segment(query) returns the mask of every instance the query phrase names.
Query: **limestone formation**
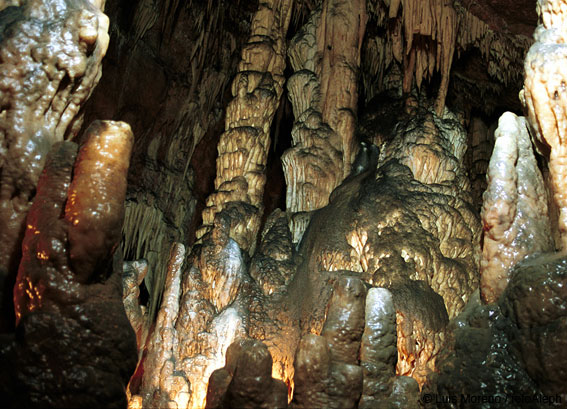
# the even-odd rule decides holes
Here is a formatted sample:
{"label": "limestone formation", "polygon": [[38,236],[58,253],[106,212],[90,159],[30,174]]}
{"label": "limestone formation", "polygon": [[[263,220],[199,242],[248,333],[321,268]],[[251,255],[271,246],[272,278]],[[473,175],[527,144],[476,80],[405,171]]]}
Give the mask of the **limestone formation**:
{"label": "limestone formation", "polygon": [[241,211],[233,213],[236,217],[231,226],[231,235],[243,250],[253,253],[263,211],[262,202],[265,180],[265,169],[270,143],[270,127],[283,91],[285,60],[285,38],[291,16],[292,0],[271,0],[261,3],[253,19],[249,42],[244,47],[238,73],[232,84],[233,99],[227,108],[225,128],[218,145],[217,172],[215,182],[215,192],[207,200],[207,207],[203,212],[203,226],[197,233],[197,239],[212,229],[215,215],[230,206],[237,208]]}
{"label": "limestone formation", "polygon": [[511,319],[511,343],[529,375],[545,394],[561,396],[563,403],[567,402],[567,394],[564,383],[560,381],[566,374],[567,355],[566,351],[567,317],[566,311],[567,295],[567,262],[564,254],[545,254],[538,256],[533,256],[518,264],[513,271],[509,284],[500,301],[504,315]]}
{"label": "limestone formation", "polygon": [[561,238],[561,248],[567,249],[567,201],[566,190],[567,171],[566,152],[567,122],[565,121],[567,105],[566,98],[566,77],[564,66],[567,55],[567,35],[564,24],[565,14],[563,1],[557,0],[538,0],[538,12],[540,19],[540,24],[534,34],[535,42],[528,52],[525,62],[525,82],[521,97],[527,111],[527,117],[541,151],[549,157],[549,165],[554,199],[559,210],[559,230]]}
{"label": "limestone formation", "polygon": [[206,409],[216,409],[247,408],[283,409],[287,408],[287,386],[280,380],[272,378],[272,358],[267,348],[261,341],[247,339],[234,342],[228,349],[226,355],[226,366],[215,371],[211,376],[208,387]]}
{"label": "limestone formation", "polygon": [[[132,5],[113,2],[113,75],[88,113],[130,118],[143,133],[126,195],[126,181],[133,137],[127,124],[99,121],[89,129],[77,160],[77,146],[61,140],[75,136],[80,126],[78,111],[98,77],[105,36],[104,0],[0,1],[0,66],[6,71],[0,82],[0,224],[0,254],[10,263],[20,242],[17,223],[26,230],[15,292],[17,332],[0,336],[0,392],[7,407],[104,406],[203,408],[369,408],[475,407],[476,402],[426,402],[425,396],[488,396],[507,399],[504,408],[539,406],[513,397],[546,393],[565,397],[565,255],[533,254],[554,250],[544,186],[529,140],[525,119],[505,113],[498,128],[483,209],[484,245],[480,278],[482,224],[478,215],[478,192],[490,142],[487,112],[508,103],[493,97],[500,92],[514,94],[527,41],[472,14],[471,2],[432,0],[268,0],[259,2],[144,0]],[[551,156],[551,178],[557,206],[563,212],[562,97],[563,0],[541,0],[542,23],[531,55],[524,98],[539,152]],[[268,154],[277,161],[282,143],[270,153],[270,132],[283,138],[292,125],[293,147],[283,156],[287,212],[277,209],[263,218]],[[203,204],[203,223],[195,245],[191,235],[198,224],[197,193],[210,194],[206,151],[211,145],[219,148],[213,192]],[[285,104],[277,113],[286,79],[295,122]],[[226,20],[239,26],[226,37],[217,32]],[[467,172],[466,151],[472,147],[473,183]],[[367,111],[355,133],[359,101]],[[235,71],[231,100],[224,86]],[[122,247],[135,261],[123,262],[118,246]],[[463,88],[480,90],[474,102]],[[285,71],[286,51],[294,70]],[[494,91],[483,108],[486,89]],[[21,223],[34,196],[26,224]],[[567,221],[559,226],[564,241]],[[146,73],[151,82],[137,84]],[[236,18],[254,13],[253,20]],[[39,175],[52,144],[44,172]]]}
{"label": "limestone formation", "polygon": [[172,246],[164,295],[155,325],[158,330],[153,332],[145,349],[147,356],[143,363],[143,372],[141,389],[145,395],[131,399],[140,399],[145,405],[152,407],[163,407],[173,403],[183,407],[187,406],[190,396],[190,385],[186,377],[181,374],[175,372],[175,355],[177,351],[177,333],[175,325],[179,311],[179,302],[181,291],[181,280],[182,268],[185,255],[185,249],[183,245],[177,243]]}
{"label": "limestone formation", "polygon": [[[461,162],[465,147],[466,135],[456,120],[449,115],[442,121],[427,110],[399,126],[397,137],[382,149],[378,170],[352,178],[333,192],[330,205],[320,211],[313,217],[300,250],[308,263],[316,287],[320,285],[316,277],[329,271],[348,270],[359,272],[363,280],[372,285],[388,287],[400,279],[423,280],[442,297],[450,317],[454,317],[464,306],[465,301],[476,287],[479,256],[478,251],[480,224],[470,205],[469,184]],[[380,220],[369,224],[370,220]]]}
{"label": "limestone formation", "polygon": [[395,311],[391,294],[383,288],[372,288],[367,292],[364,284],[360,279],[352,277],[342,277],[337,280],[333,294],[329,302],[328,313],[320,335],[310,334],[304,336],[299,343],[295,360],[295,389],[291,408],[327,407],[332,408],[387,408],[398,407],[417,408],[417,383],[405,377],[395,377],[396,357]]}
{"label": "limestone formation", "polygon": [[[357,146],[354,136],[358,98],[357,81],[361,47],[367,19],[365,2],[359,0],[348,2],[331,0],[323,2],[321,8],[313,12],[308,21],[293,39],[289,51],[290,60],[295,73],[289,80],[288,89],[296,120],[292,131],[293,147],[285,153],[282,159],[287,184],[286,209],[294,213],[316,210],[326,205],[332,191],[350,172]],[[292,223],[292,240],[298,243],[306,226],[299,223]],[[344,26],[351,27],[347,32],[343,31]]]}
{"label": "limestone formation", "polygon": [[285,292],[295,271],[295,267],[293,263],[293,251],[291,234],[289,229],[287,216],[281,210],[277,209],[268,217],[262,233],[260,245],[250,263],[250,274],[262,289],[263,295],[271,295]]}
{"label": "limestone formation", "polygon": [[395,326],[396,326],[395,310],[391,294],[384,288],[373,288],[368,291],[365,308],[365,326],[361,341],[360,358],[360,364],[363,370],[363,385],[362,394],[358,405],[359,409],[370,408],[376,408],[387,399],[392,392],[391,380],[395,375],[395,369],[397,358],[397,347]]}
{"label": "limestone formation", "polygon": [[511,268],[527,256],[535,253],[554,251],[554,244],[552,238],[544,183],[536,161],[529,136],[525,119],[508,112],[501,116],[498,128],[495,133],[495,145],[487,173],[488,187],[483,197],[484,201],[482,212],[484,231],[483,255],[481,263],[481,296],[484,302],[491,303],[496,302],[508,284]]}
{"label": "limestone formation", "polygon": [[422,281],[410,281],[405,283],[394,284],[390,289],[392,294],[396,312],[397,346],[397,357],[396,374],[413,378],[421,390],[429,374],[437,372],[437,360],[446,345],[446,327],[449,321],[443,303],[443,299]]}
{"label": "limestone formation", "polygon": [[0,86],[0,274],[2,281],[0,300],[7,296],[4,282],[12,284],[20,257],[20,246],[25,226],[25,218],[31,204],[39,177],[51,146],[56,142],[71,138],[77,133],[81,125],[79,111],[96,86],[101,74],[101,62],[108,45],[108,19],[97,6],[86,0],[76,1],[63,0],[49,1],[34,0],[22,2],[21,7],[8,7],[3,3],[0,18],[2,30],[0,68],[2,75]]}
{"label": "limestone formation", "polygon": [[147,273],[148,265],[145,260],[130,262],[125,262],[123,266],[123,301],[126,314],[131,325],[136,335],[138,350],[139,351],[143,348],[148,331],[147,318],[147,310],[144,306],[140,305],[140,286]]}
{"label": "limestone formation", "polygon": [[[59,142],[54,145],[39,181],[36,197],[27,216],[22,258],[14,291],[14,297],[19,336],[13,337],[9,344],[4,337],[2,348],[2,362],[11,363],[3,369],[10,372],[3,390],[5,404],[10,407],[83,406],[101,407],[126,405],[125,387],[135,367],[136,357],[136,338],[125,313],[122,298],[122,260],[120,252],[114,252],[119,243],[126,185],[126,176],[132,144],[132,135],[127,124],[102,121],[91,126],[87,132],[87,140],[78,154],[76,145],[71,142]],[[87,228],[93,235],[85,235]]]}
{"label": "limestone formation", "polygon": [[[438,115],[442,115],[449,85],[453,60],[473,49],[478,51],[486,65],[488,75],[507,86],[514,84],[520,86],[524,75],[521,66],[526,51],[532,43],[527,34],[515,35],[506,30],[497,30],[494,24],[489,24],[471,12],[470,3],[474,5],[478,2],[445,2],[441,0],[413,1],[389,0],[391,1],[368,1],[370,22],[384,30],[370,35],[363,51],[363,82],[367,102],[384,91],[393,91],[401,95],[402,90],[395,85],[402,81],[404,94],[413,94],[414,88],[420,92],[426,92],[423,86],[439,74],[442,80],[437,91],[435,106]],[[456,85],[469,95],[468,104],[478,104],[478,108],[489,112],[493,107],[487,105],[484,96],[488,94],[498,94],[497,87],[493,84],[466,80]]]}
{"label": "limestone formation", "polygon": [[513,329],[497,304],[484,305],[481,301],[478,292],[474,292],[463,312],[448,325],[446,344],[437,361],[437,372],[429,374],[428,379],[422,390],[421,401],[425,409],[447,409],[456,407],[466,409],[474,409],[479,407],[480,403],[471,397],[486,396],[493,400],[485,406],[506,409],[525,409],[550,407],[549,402],[545,403],[541,401],[542,393],[525,371],[521,363],[516,357],[512,343],[514,336],[508,336]]}

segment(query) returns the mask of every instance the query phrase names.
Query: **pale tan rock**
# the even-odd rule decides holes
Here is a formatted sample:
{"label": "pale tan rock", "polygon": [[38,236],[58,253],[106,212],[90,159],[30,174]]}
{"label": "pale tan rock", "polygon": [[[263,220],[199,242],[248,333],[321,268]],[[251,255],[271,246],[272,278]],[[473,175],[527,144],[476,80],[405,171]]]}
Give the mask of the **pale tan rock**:
{"label": "pale tan rock", "polygon": [[149,338],[145,350],[147,355],[143,361],[144,369],[139,394],[132,397],[131,401],[141,398],[144,406],[161,407],[166,406],[173,402],[181,406],[186,406],[189,400],[190,392],[190,385],[186,377],[175,370],[177,365],[176,358],[178,337],[175,325],[179,311],[181,291],[181,280],[182,270],[185,254],[185,247],[179,243],[173,243],[171,250],[162,303],[158,313],[154,331]]}
{"label": "pale tan rock", "polygon": [[[215,192],[207,199],[207,207],[203,212],[203,225],[197,232],[198,240],[212,229],[215,215],[221,211],[231,202],[240,201],[253,206],[252,213],[231,225],[231,235],[244,251],[254,252],[256,238],[259,230],[263,208],[262,202],[265,180],[265,171],[270,143],[270,127],[283,91],[285,60],[285,38],[291,15],[292,0],[271,0],[261,3],[253,19],[249,42],[243,48],[241,61],[238,67],[239,72],[233,81],[232,88],[234,98],[227,107],[225,126],[225,131],[221,136],[218,146],[217,173],[215,181]],[[229,183],[236,179],[240,181],[236,186]]]}
{"label": "pale tan rock", "polygon": [[567,55],[567,35],[563,22],[565,18],[564,2],[556,0],[540,0],[537,5],[541,23],[536,30],[534,36],[536,41],[527,54],[525,62],[525,82],[521,97],[527,112],[527,118],[537,141],[543,147],[539,149],[549,155],[549,165],[554,199],[559,210],[559,230],[561,238],[561,248],[567,249],[567,129],[567,100],[566,77],[564,66]]}
{"label": "pale tan rock", "polygon": [[[456,316],[478,284],[479,248],[481,224],[471,205],[470,186],[463,164],[467,135],[455,116],[447,112],[444,119],[439,118],[430,111],[420,108],[415,115],[397,126],[396,134],[381,150],[377,169],[350,178],[334,191],[329,205],[314,214],[299,251],[308,267],[310,282],[319,290],[331,272],[347,270],[359,273],[361,278],[370,285],[388,288],[399,280],[423,280],[443,298],[449,317]],[[320,307],[314,302],[311,308],[319,311]]]}
{"label": "pale tan rock", "polygon": [[[358,68],[360,64],[360,51],[366,27],[366,5],[364,1],[341,2],[331,0],[323,2],[322,7],[313,12],[308,21],[293,39],[288,53],[295,72],[288,81],[288,89],[296,121],[292,130],[293,147],[284,153],[282,160],[287,187],[286,208],[292,213],[316,210],[327,205],[331,191],[350,173],[357,147],[354,136],[358,94],[357,87]],[[292,224],[292,235],[294,242],[299,241],[304,231],[303,224]],[[345,32],[344,25],[352,28]]]}
{"label": "pale tan rock", "polygon": [[483,198],[482,216],[484,229],[484,241],[481,265],[481,297],[485,303],[496,302],[506,287],[510,277],[510,272],[514,265],[530,254],[555,250],[551,232],[545,186],[534,155],[525,119],[508,112],[502,115],[495,133],[495,144],[487,174],[488,186]]}
{"label": "pale tan rock", "polygon": [[138,351],[142,350],[144,345],[148,330],[146,308],[139,303],[140,287],[147,273],[148,267],[148,263],[144,260],[129,262],[125,262],[123,266],[123,275],[122,279],[123,285],[123,301],[125,310],[131,325],[135,332],[137,341]]}

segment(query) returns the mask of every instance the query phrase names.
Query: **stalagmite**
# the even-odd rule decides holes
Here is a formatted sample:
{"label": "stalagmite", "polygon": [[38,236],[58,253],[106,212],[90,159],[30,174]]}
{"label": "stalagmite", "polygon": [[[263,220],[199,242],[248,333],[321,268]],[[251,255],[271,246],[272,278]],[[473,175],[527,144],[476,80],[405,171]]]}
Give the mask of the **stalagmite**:
{"label": "stalagmite", "polygon": [[138,389],[133,384],[130,405],[159,406],[176,404],[181,407],[202,408],[206,400],[207,381],[214,370],[223,366],[227,349],[236,339],[246,337],[247,307],[240,287],[248,280],[242,254],[238,245],[229,235],[230,218],[222,212],[215,219],[215,224],[210,237],[189,256],[183,272],[184,250],[180,244],[173,247],[166,279],[164,295],[153,334],[149,335],[149,341],[146,347],[147,353],[142,361],[143,369],[142,381]]}
{"label": "stalagmite", "polygon": [[[367,284],[388,288],[406,280],[425,282],[433,291],[442,297],[449,317],[456,317],[478,284],[479,246],[481,229],[480,220],[471,207],[470,185],[462,160],[465,153],[467,136],[456,116],[446,110],[444,118],[436,117],[432,107],[428,110],[421,108],[414,115],[397,124],[395,134],[382,147],[377,167],[349,179],[334,191],[329,205],[314,214],[299,249],[300,256],[305,260],[305,267],[315,294],[320,294],[326,279],[334,273],[343,270],[355,271]],[[313,302],[313,309],[322,308]]]}
{"label": "stalagmite", "polygon": [[442,350],[446,347],[445,342],[446,326],[448,322],[448,317],[446,311],[443,307],[443,299],[422,281],[411,281],[404,283],[397,283],[390,287],[396,309],[397,353],[396,375],[411,377],[421,389],[426,381],[427,377],[437,371],[437,360]]}
{"label": "stalagmite", "polygon": [[548,254],[533,256],[520,263],[515,267],[509,284],[499,302],[505,315],[512,321],[512,342],[515,352],[522,362],[528,373],[544,393],[552,396],[558,393],[564,405],[567,400],[567,392],[563,381],[566,371],[567,355],[567,260],[562,253]]}
{"label": "stalagmite", "polygon": [[[313,12],[309,20],[293,39],[289,52],[291,63],[296,73],[288,80],[288,89],[294,112],[295,122],[292,130],[293,146],[282,158],[287,187],[286,204],[287,210],[293,213],[316,210],[326,205],[331,192],[350,172],[356,149],[354,134],[358,99],[357,80],[361,46],[365,31],[367,18],[365,1],[342,2],[331,0],[323,2],[322,8]],[[298,242],[305,228],[301,223],[292,223],[293,242]],[[344,26],[351,28],[344,32]]]}
{"label": "stalagmite", "polygon": [[525,119],[508,112],[501,116],[495,135],[495,145],[487,173],[488,187],[483,197],[484,202],[482,212],[484,231],[483,257],[481,263],[481,296],[484,302],[490,303],[496,302],[508,283],[511,269],[526,256],[539,252],[554,251],[554,244],[552,238],[544,183],[534,155]]}
{"label": "stalagmite", "polygon": [[567,75],[565,71],[565,63],[567,59],[567,34],[565,22],[566,14],[564,1],[556,0],[538,0],[538,12],[540,19],[540,24],[536,30],[534,36],[536,41],[527,54],[525,62],[525,82],[521,97],[527,112],[527,117],[541,150],[549,156],[549,165],[554,199],[559,210],[559,230],[561,238],[561,248],[567,251],[567,105]]}
{"label": "stalagmite", "polygon": [[[87,140],[78,154],[76,145],[71,142],[59,142],[54,145],[39,181],[37,193],[26,220],[27,227],[22,248],[23,254],[14,291],[14,300],[19,336],[14,338],[10,348],[3,344],[1,362],[13,362],[11,395],[3,397],[7,407],[55,407],[72,406],[109,407],[126,405],[125,386],[135,367],[136,357],[136,338],[125,313],[122,298],[122,258],[119,251],[115,252],[119,242],[132,138],[128,125],[109,121],[92,124],[87,133]],[[85,234],[85,227],[93,234]]]}
{"label": "stalagmite", "polygon": [[354,408],[362,393],[363,372],[358,363],[358,354],[361,340],[364,329],[364,321],[366,290],[362,281],[355,278],[343,278],[338,281],[329,306],[329,314],[323,328],[321,335],[310,334],[303,337],[298,347],[295,362],[295,391],[291,408],[313,408],[317,407],[336,408]]}
{"label": "stalagmite", "polygon": [[359,409],[376,408],[392,393],[390,380],[395,376],[395,369],[397,357],[396,326],[396,314],[391,293],[387,290],[382,288],[373,288],[368,291],[365,309],[365,326],[361,342],[360,359],[363,370],[363,387],[362,394],[359,404]]}
{"label": "stalagmite", "polygon": [[[14,275],[19,261],[19,246],[22,238],[25,219],[47,154],[54,143],[71,137],[78,132],[81,125],[79,111],[92,92],[101,75],[101,61],[106,52],[108,44],[108,19],[98,7],[100,2],[91,3],[85,0],[48,2],[37,0],[24,1],[21,7],[5,9],[2,13],[7,15],[1,39],[0,69],[2,76],[0,83],[0,222],[0,282],[5,282],[5,277]],[[6,289],[0,288],[1,300]],[[6,282],[14,283],[11,276]]]}
{"label": "stalagmite", "polygon": [[65,217],[69,224],[69,255],[72,266],[80,275],[77,281],[85,282],[81,271],[90,271],[97,268],[108,262],[108,252],[120,241],[124,216],[124,202],[126,194],[126,178],[133,142],[133,135],[128,124],[122,122],[96,121],[85,131],[87,140],[80,150],[77,164],[74,169],[73,178],[65,208]]}
{"label": "stalagmite", "polygon": [[124,307],[130,323],[136,334],[138,351],[142,350],[144,345],[148,330],[147,315],[147,311],[145,307],[140,305],[140,286],[147,273],[148,265],[145,260],[130,262],[125,262],[123,266],[123,299]]}
{"label": "stalagmite", "polygon": [[[121,225],[124,213],[124,200],[126,192],[126,178],[133,141],[133,136],[128,125],[120,122],[100,121],[92,124],[86,131],[87,140],[80,150],[73,171],[73,179],[66,192],[68,196],[64,209],[56,209],[64,214],[66,241],[47,243],[39,240],[33,255],[40,260],[51,260],[51,252],[64,253],[64,259],[58,260],[57,267],[62,267],[60,263],[70,263],[64,267],[67,271],[59,277],[60,283],[54,278],[50,278],[55,281],[49,285],[42,276],[44,272],[40,269],[33,272],[41,275],[35,277],[26,275],[25,268],[20,267],[14,295],[17,322],[26,313],[46,306],[50,299],[43,292],[72,290],[73,297],[80,297],[79,289],[81,285],[88,285],[95,271],[106,271],[112,263],[112,255],[121,237]],[[29,214],[26,232],[32,241],[32,235],[44,230],[38,226],[46,221],[39,219],[37,211]],[[27,255],[22,258],[22,265],[33,262]],[[32,244],[24,242],[24,248],[30,248]]]}
{"label": "stalagmite", "polygon": [[135,396],[131,398],[132,401],[141,400],[144,405],[152,407],[164,407],[174,403],[180,407],[186,407],[190,396],[190,385],[186,377],[181,373],[175,371],[175,357],[178,339],[175,325],[179,311],[179,303],[181,291],[181,282],[182,268],[185,255],[185,247],[179,243],[175,243],[171,248],[164,294],[161,307],[158,313],[153,334],[147,345],[147,357],[143,362],[143,372],[141,389],[145,395],[139,397]]}
{"label": "stalagmite", "polygon": [[230,227],[231,235],[243,250],[253,253],[263,211],[262,203],[265,180],[265,169],[270,143],[270,127],[283,91],[285,60],[285,38],[291,16],[292,0],[269,0],[260,4],[257,12],[253,19],[249,42],[244,46],[238,73],[232,84],[233,99],[227,108],[225,128],[218,145],[217,172],[215,182],[215,191],[207,200],[207,207],[203,212],[203,225],[197,233],[197,239],[201,237],[212,229],[215,215],[228,208],[236,209],[232,213],[235,218]]}

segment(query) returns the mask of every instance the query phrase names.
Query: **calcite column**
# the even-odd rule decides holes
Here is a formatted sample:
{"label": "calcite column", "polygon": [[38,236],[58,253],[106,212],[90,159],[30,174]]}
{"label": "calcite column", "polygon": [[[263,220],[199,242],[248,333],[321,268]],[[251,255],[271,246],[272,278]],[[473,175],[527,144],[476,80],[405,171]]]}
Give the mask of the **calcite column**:
{"label": "calcite column", "polygon": [[[295,213],[315,210],[326,205],[333,190],[350,172],[356,146],[354,136],[358,94],[357,79],[360,62],[360,50],[365,31],[367,18],[365,1],[360,0],[345,2],[330,0],[324,2],[321,9],[315,11],[305,25],[292,40],[289,55],[295,73],[288,82],[288,89],[294,112],[295,122],[292,131],[293,147],[285,153],[282,159],[287,186],[286,203],[287,210]],[[297,242],[306,227],[305,223],[292,226],[293,241]]]}
{"label": "calcite column", "polygon": [[554,247],[549,220],[544,182],[536,161],[528,133],[526,119],[507,112],[500,118],[498,127],[495,133],[495,145],[487,173],[488,186],[483,198],[482,216],[484,231],[484,240],[481,264],[481,278],[480,287],[482,300],[488,303],[496,302],[508,283],[512,267],[528,255],[538,252],[554,251]]}
{"label": "calcite column", "polygon": [[262,204],[264,187],[266,179],[265,171],[270,143],[270,127],[281,98],[284,80],[286,34],[291,15],[292,0],[268,0],[260,3],[259,8],[253,19],[249,42],[244,47],[237,75],[232,84],[233,99],[227,107],[225,130],[220,139],[218,146],[217,173],[215,181],[215,191],[206,201],[207,208],[203,212],[203,225],[197,232],[198,239],[211,230],[216,215],[224,209],[232,208],[231,236],[244,251],[253,251],[263,211]]}
{"label": "calcite column", "polygon": [[567,251],[567,71],[565,67],[567,60],[567,17],[565,0],[538,0],[537,8],[540,19],[540,24],[536,30],[534,36],[536,41],[529,50],[525,62],[525,84],[521,97],[527,112],[527,116],[530,125],[534,131],[536,141],[541,151],[548,153],[550,173],[554,198],[559,210],[559,228],[562,249]]}

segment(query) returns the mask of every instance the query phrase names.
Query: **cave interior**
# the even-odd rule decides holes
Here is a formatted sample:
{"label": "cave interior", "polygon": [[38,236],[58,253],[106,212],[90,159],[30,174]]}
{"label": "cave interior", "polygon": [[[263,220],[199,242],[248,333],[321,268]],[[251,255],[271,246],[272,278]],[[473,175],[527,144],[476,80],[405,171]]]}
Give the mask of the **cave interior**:
{"label": "cave interior", "polygon": [[0,389],[4,408],[46,407],[375,409],[484,408],[567,408],[567,0],[0,0]]}

